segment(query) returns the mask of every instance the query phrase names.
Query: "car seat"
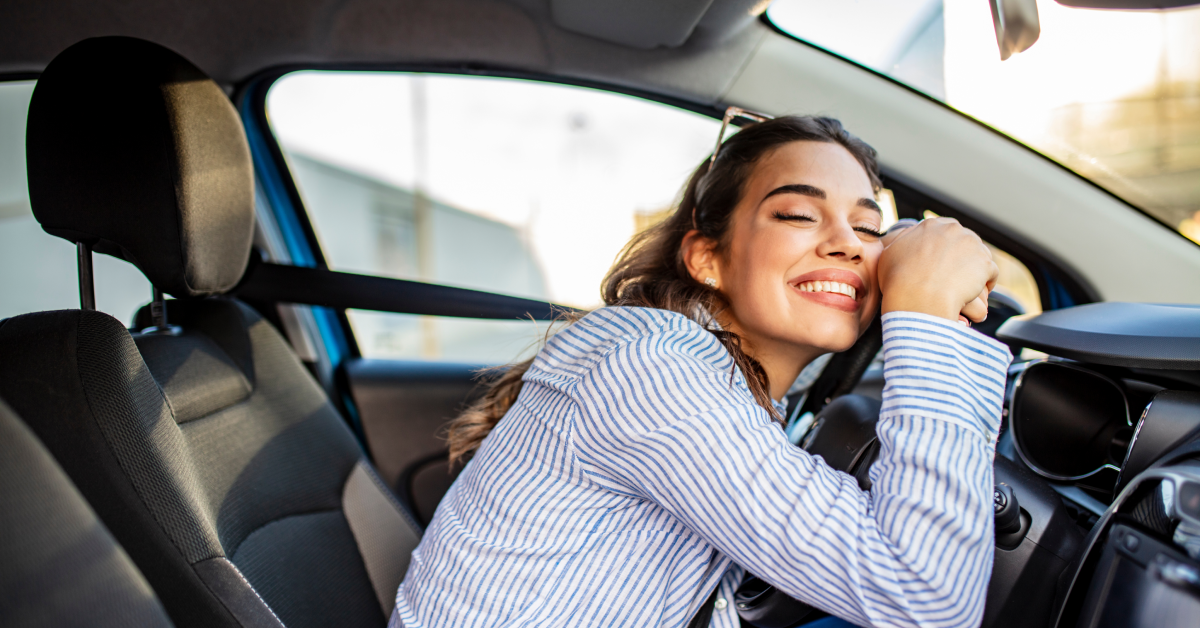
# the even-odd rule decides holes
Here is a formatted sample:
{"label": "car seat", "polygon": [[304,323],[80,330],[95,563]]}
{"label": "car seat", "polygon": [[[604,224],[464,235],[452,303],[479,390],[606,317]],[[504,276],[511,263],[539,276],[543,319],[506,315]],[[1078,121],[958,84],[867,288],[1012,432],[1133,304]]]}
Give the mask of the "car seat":
{"label": "car seat", "polygon": [[144,578],[102,524],[54,460],[23,423],[0,400],[0,524],[0,624],[8,628],[123,628],[130,626],[153,628],[171,626],[165,611]]}
{"label": "car seat", "polygon": [[[398,587],[421,528],[377,477],[355,437],[280,334],[252,308],[224,294],[234,288],[247,267],[254,225],[254,182],[250,154],[238,115],[223,91],[189,61],[158,45],[124,36],[83,40],[60,54],[39,78],[31,100],[27,130],[29,191],[33,213],[46,232],[73,241],[80,250],[83,309],[21,315],[0,323],[0,392],[48,447],[148,579],[177,626],[380,626],[391,612]],[[156,289],[152,327],[131,333],[123,324],[89,306],[91,248],[137,265]],[[164,303],[159,292],[177,297]]]}

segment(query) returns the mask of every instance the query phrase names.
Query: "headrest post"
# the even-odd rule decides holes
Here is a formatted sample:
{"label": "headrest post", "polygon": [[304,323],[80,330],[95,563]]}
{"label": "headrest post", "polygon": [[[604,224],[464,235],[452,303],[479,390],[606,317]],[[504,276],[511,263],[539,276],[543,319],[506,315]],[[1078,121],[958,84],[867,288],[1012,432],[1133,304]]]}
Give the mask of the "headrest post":
{"label": "headrest post", "polygon": [[81,310],[92,311],[96,310],[91,246],[84,242],[77,242],[78,276],[80,296]]}
{"label": "headrest post", "polygon": [[153,297],[150,306],[151,318],[153,325],[140,331],[141,335],[165,335],[178,336],[182,331],[180,327],[168,324],[168,314],[163,293],[159,288],[155,286],[152,292]]}
{"label": "headrest post", "polygon": [[157,287],[153,287],[153,299],[151,305],[151,315],[153,326],[157,328],[166,328],[168,325],[168,317],[165,304],[165,299],[162,292]]}

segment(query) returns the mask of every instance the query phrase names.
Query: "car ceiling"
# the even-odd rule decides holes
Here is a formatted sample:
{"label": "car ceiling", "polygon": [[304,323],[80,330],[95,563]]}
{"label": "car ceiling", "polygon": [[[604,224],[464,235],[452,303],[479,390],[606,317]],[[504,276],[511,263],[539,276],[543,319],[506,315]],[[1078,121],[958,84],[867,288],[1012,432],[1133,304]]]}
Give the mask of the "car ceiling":
{"label": "car ceiling", "polygon": [[143,38],[168,46],[193,61],[222,85],[234,85],[268,68],[293,65],[340,64],[469,66],[497,68],[609,83],[684,98],[704,104],[718,101],[761,40],[773,32],[753,16],[766,6],[755,0],[510,0],[260,0],[252,3],[235,0],[126,0],[118,3],[92,0],[10,0],[0,4],[0,74],[37,73],[60,51],[83,38],[118,34]]}

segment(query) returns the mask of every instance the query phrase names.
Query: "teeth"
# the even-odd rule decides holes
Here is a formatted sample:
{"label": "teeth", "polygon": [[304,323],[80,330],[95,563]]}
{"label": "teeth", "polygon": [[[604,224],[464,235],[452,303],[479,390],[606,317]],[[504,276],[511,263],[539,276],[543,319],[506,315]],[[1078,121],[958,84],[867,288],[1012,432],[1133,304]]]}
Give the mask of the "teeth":
{"label": "teeth", "polygon": [[829,281],[813,281],[802,283],[798,285],[798,289],[803,292],[827,292],[841,294],[856,299],[856,291],[854,287],[844,283]]}

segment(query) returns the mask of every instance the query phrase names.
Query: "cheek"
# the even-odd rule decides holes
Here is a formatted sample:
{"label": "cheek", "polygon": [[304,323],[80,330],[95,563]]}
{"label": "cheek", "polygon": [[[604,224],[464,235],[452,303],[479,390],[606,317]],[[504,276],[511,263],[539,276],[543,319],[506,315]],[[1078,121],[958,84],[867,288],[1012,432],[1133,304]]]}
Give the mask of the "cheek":
{"label": "cheek", "polygon": [[768,229],[752,230],[748,229],[737,235],[744,236],[730,247],[726,270],[722,275],[727,275],[733,280],[733,284],[744,289],[767,280],[770,276],[778,274],[781,261],[788,259],[790,248],[786,240]]}
{"label": "cheek", "polygon": [[878,242],[864,247],[864,258],[867,275],[870,285],[870,293],[865,302],[860,318],[860,333],[864,332],[878,313],[881,297],[877,271],[878,267],[878,262],[883,250],[883,244]]}
{"label": "cheek", "polygon": [[788,311],[787,295],[782,291],[783,283],[779,278],[786,274],[786,260],[795,257],[789,254],[790,249],[779,237],[772,238],[769,233],[758,233],[753,246],[731,247],[727,268],[722,273],[722,279],[731,314],[740,328],[752,336],[777,336],[779,331],[776,327],[781,324],[782,313]]}

